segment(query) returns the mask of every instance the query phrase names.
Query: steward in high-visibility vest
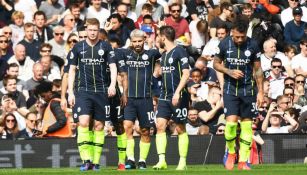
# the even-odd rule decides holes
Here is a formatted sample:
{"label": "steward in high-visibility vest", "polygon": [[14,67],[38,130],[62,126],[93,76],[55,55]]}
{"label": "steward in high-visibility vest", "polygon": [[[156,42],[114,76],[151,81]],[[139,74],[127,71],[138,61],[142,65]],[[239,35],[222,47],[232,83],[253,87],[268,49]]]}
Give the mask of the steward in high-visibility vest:
{"label": "steward in high-visibility vest", "polygon": [[42,115],[43,116],[42,120],[43,128],[43,136],[62,137],[71,137],[72,134],[69,123],[67,119],[68,115],[67,116],[66,112],[61,109],[60,101],[60,96],[61,95],[56,92],[52,92],[52,83],[50,82],[43,81],[37,86],[35,91],[37,95],[39,95],[46,103],[46,107]]}

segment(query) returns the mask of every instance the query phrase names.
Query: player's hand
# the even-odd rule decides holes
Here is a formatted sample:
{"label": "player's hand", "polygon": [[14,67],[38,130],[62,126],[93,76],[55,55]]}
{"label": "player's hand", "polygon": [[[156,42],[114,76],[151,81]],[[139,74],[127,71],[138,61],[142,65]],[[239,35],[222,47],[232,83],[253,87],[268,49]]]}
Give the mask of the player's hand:
{"label": "player's hand", "polygon": [[221,99],[216,103],[216,107],[219,108],[223,108],[224,106],[223,100]]}
{"label": "player's hand", "polygon": [[172,105],[176,107],[177,105],[178,107],[180,96],[179,94],[175,93],[172,99]]}
{"label": "player's hand", "polygon": [[120,100],[121,105],[120,103],[121,107],[125,107],[127,104],[128,99],[126,95],[122,95],[121,99]]}
{"label": "player's hand", "polygon": [[73,107],[75,104],[75,96],[72,92],[70,95],[69,93],[68,100],[68,101],[71,107]]}
{"label": "player's hand", "polygon": [[67,107],[67,101],[65,97],[63,98],[61,98],[61,103],[60,101],[61,109],[65,111]]}
{"label": "player's hand", "polygon": [[257,97],[257,101],[256,105],[258,109],[259,108],[262,107],[264,100],[264,96],[263,92],[258,92]]}
{"label": "player's hand", "polygon": [[108,97],[112,97],[115,96],[116,92],[115,86],[110,86],[108,89]]}
{"label": "player's hand", "polygon": [[235,79],[239,79],[244,77],[244,73],[240,70],[235,70],[229,69],[227,72],[228,75]]}

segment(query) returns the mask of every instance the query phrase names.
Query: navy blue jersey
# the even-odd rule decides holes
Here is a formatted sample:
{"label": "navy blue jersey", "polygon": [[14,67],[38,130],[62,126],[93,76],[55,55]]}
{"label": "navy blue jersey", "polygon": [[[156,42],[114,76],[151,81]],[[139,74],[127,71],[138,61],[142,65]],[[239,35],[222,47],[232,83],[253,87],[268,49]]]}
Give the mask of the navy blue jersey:
{"label": "navy blue jersey", "polygon": [[139,54],[130,49],[126,49],[125,52],[126,63],[127,67],[128,79],[128,97],[141,98],[147,97],[151,97],[152,95],[152,91],[151,87],[152,83],[154,67],[156,62],[161,56],[158,50],[150,49],[152,50],[144,50],[143,52]]}
{"label": "navy blue jersey", "polygon": [[104,41],[100,41],[95,44],[97,45],[93,46],[88,45],[86,41],[81,41],[76,44],[72,50],[69,57],[70,61],[70,65],[74,65],[78,67],[77,68],[75,83],[75,91],[101,92],[107,93],[107,89],[110,83],[110,79],[106,69],[110,69],[109,68],[108,64],[115,63],[115,62],[112,56],[109,56],[114,52],[110,44]]}
{"label": "navy blue jersey", "polygon": [[163,54],[161,59],[162,79],[162,86],[160,95],[160,99],[171,99],[173,96],[180,82],[180,80],[182,76],[182,70],[185,69],[189,69],[188,56],[186,52],[182,47],[178,46],[174,47],[170,52],[166,53]]}
{"label": "navy blue jersey", "polygon": [[260,61],[260,55],[261,53],[258,46],[256,41],[249,38],[248,37],[245,43],[238,47],[233,41],[231,35],[220,42],[216,56],[223,61],[224,66],[229,69],[234,69],[241,70],[244,74],[243,78],[237,80],[233,78],[226,74],[224,74],[224,93],[237,96],[252,96],[256,94],[256,85],[253,76],[253,63],[256,61]]}

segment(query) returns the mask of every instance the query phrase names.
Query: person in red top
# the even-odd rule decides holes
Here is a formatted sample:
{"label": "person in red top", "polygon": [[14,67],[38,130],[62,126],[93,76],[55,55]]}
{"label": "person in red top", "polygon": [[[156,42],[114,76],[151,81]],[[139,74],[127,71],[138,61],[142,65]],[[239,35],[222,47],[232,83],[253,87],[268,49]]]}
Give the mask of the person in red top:
{"label": "person in red top", "polygon": [[186,45],[190,45],[191,44],[191,40],[189,28],[189,25],[186,19],[180,16],[181,10],[182,10],[182,6],[181,5],[177,3],[174,3],[169,6],[170,12],[170,16],[166,18],[165,19],[165,24],[174,28],[176,32],[176,39],[182,36],[185,36],[186,40]]}

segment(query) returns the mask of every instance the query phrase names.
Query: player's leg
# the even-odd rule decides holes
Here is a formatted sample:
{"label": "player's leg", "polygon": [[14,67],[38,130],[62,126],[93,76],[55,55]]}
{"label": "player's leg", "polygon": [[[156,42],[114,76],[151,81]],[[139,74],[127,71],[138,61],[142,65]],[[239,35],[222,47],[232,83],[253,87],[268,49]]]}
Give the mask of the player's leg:
{"label": "player's leg", "polygon": [[236,147],[237,128],[238,122],[237,124],[238,119],[239,109],[239,98],[231,95],[224,94],[223,98],[224,102],[224,110],[226,115],[226,119],[225,134],[224,134],[226,142],[226,151],[224,156],[224,160],[223,160],[225,168],[228,170],[232,170],[233,169],[236,157],[235,147]]}
{"label": "player's leg", "polygon": [[127,106],[125,107],[124,112],[124,119],[125,117],[124,124],[125,132],[127,136],[127,146],[126,150],[127,160],[125,167],[127,169],[135,169],[136,167],[134,154],[135,142],[133,136],[133,128],[134,124],[137,114],[136,109],[134,104],[135,100],[136,99],[130,98],[128,98]]}
{"label": "player's leg", "polygon": [[240,124],[241,128],[240,139],[239,161],[239,163],[238,168],[244,170],[250,170],[250,168],[247,164],[248,159],[250,155],[250,151],[252,143],[252,133],[253,135],[252,128],[252,118],[256,116],[257,114],[256,105],[255,100],[256,102],[256,97],[254,96],[250,96],[252,97],[246,97],[242,98],[242,102],[240,106],[241,108],[241,119],[242,117]]}
{"label": "player's leg", "polygon": [[100,93],[93,93],[95,94],[91,94],[90,98],[93,104],[94,104],[93,113],[93,119],[95,120],[93,130],[93,153],[94,151],[93,160],[93,170],[99,170],[100,168],[99,164],[100,162],[101,155],[103,148],[105,137],[104,130],[104,126],[106,119],[107,121],[107,116],[109,116],[110,110],[109,102],[107,97],[106,94]]}
{"label": "player's leg", "polygon": [[188,151],[189,141],[188,135],[187,135],[185,126],[187,117],[188,116],[188,112],[189,100],[187,94],[184,93],[182,96],[180,103],[180,106],[176,107],[173,106],[173,115],[171,119],[176,123],[176,128],[178,135],[178,147],[180,158],[178,165],[176,169],[177,170],[185,170],[186,168],[186,159]]}
{"label": "player's leg", "polygon": [[140,156],[138,164],[138,168],[141,169],[145,169],[147,168],[146,164],[146,160],[149,152],[151,143],[150,142],[150,128],[154,123],[153,101],[152,99],[153,98],[148,98],[144,99],[139,99],[137,103],[138,113],[138,118],[140,127],[141,135],[141,139],[139,144],[140,152]]}
{"label": "player's leg", "polygon": [[73,108],[73,114],[74,118],[78,118],[78,120],[75,120],[79,122],[77,140],[78,147],[80,154],[81,159],[83,163],[80,168],[81,171],[85,171],[90,169],[92,158],[91,152],[92,142],[90,135],[91,134],[91,130],[89,127],[90,121],[90,117],[92,106],[92,104],[87,95],[86,93],[82,93],[78,92],[80,93],[76,93],[76,103],[74,107]]}
{"label": "player's leg", "polygon": [[172,109],[171,111],[170,101],[159,100],[157,109],[158,111],[156,119],[156,127],[157,131],[156,136],[156,146],[157,152],[159,156],[159,161],[153,168],[158,170],[159,169],[165,169],[167,168],[167,164],[165,158],[167,142],[166,132],[165,132],[167,125],[168,119],[169,121],[171,114],[172,116]]}
{"label": "player's leg", "polygon": [[120,100],[119,96],[116,95],[115,97],[111,98],[109,98],[110,106],[110,116],[111,122],[112,122],[116,132],[117,138],[118,158],[118,170],[124,170],[125,168],[126,149],[127,145],[127,137],[125,131],[123,121],[124,119],[123,112],[124,114],[123,110],[120,105]]}

